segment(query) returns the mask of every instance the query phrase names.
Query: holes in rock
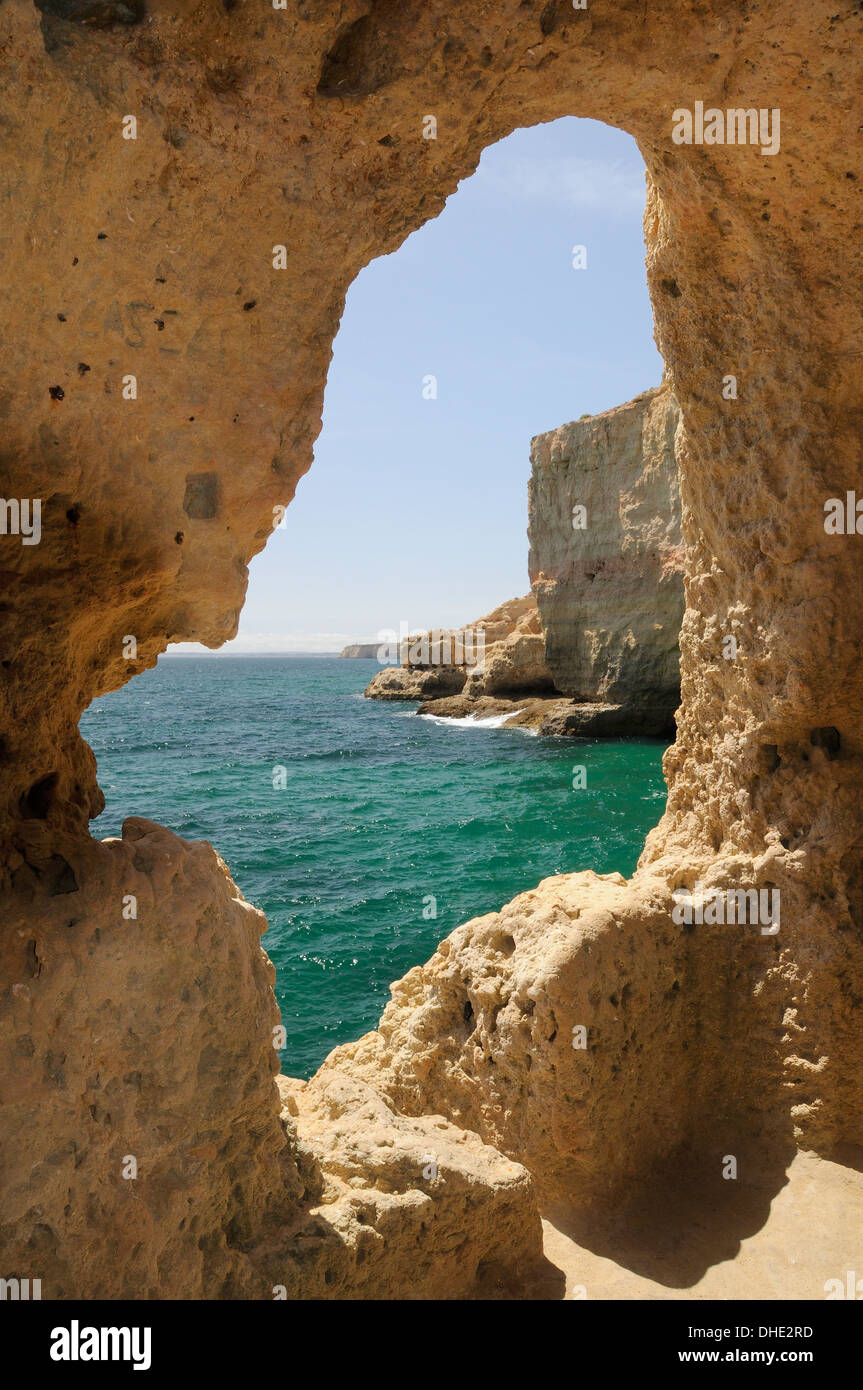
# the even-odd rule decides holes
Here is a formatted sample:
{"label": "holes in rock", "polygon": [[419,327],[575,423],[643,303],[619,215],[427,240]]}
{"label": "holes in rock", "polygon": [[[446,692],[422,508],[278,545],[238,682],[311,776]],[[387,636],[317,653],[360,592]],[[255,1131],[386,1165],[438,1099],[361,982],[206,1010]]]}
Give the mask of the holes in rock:
{"label": "holes in rock", "polygon": [[34,978],[39,975],[41,968],[37,948],[37,943],[35,939],[31,939],[27,941],[26,952],[26,967],[27,973],[30,978]]}
{"label": "holes in rock", "polygon": [[51,896],[58,896],[78,892],[78,884],[74,871],[67,861],[60,854],[53,854],[48,861],[39,865],[37,869],[37,875]]}
{"label": "holes in rock", "polygon": [[676,279],[661,279],[660,285],[663,292],[673,298],[680,298],[682,293]]}
{"label": "holes in rock", "polygon": [[52,400],[61,401],[65,398],[65,392],[61,385],[53,385],[48,388],[49,394]]}
{"label": "holes in rock", "polygon": [[146,5],[143,0],[33,0],[43,15],[96,29],[107,29],[116,26],[128,26],[142,23],[146,17]]}
{"label": "holes in rock", "polygon": [[217,95],[226,96],[237,91],[243,83],[245,76],[244,72],[239,66],[232,64],[226,64],[210,68],[206,72],[206,84]]}
{"label": "holes in rock", "polygon": [[841,742],[839,731],[833,726],[824,726],[813,729],[810,734],[810,742],[812,746],[822,749],[826,753],[828,758],[832,760],[838,756],[840,750]]}
{"label": "holes in rock", "polygon": [[558,0],[550,0],[543,9],[540,16],[540,29],[543,36],[548,36],[552,34],[559,25]]}
{"label": "holes in rock", "polygon": [[46,819],[55,801],[58,784],[58,772],[53,772],[41,778],[33,784],[27,793],[21,798],[20,807],[22,816],[26,819]]}
{"label": "holes in rock", "polygon": [[371,70],[367,68],[367,51],[370,45],[372,27],[370,15],[363,15],[343,31],[325,57],[317,87],[318,93],[323,96],[356,95],[373,90]]}

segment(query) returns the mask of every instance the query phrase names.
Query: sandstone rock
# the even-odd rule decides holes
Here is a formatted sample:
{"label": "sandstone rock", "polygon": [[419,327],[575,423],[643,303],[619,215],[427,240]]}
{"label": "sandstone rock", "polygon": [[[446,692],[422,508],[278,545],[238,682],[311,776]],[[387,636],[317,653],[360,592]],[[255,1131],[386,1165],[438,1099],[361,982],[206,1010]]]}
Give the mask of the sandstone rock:
{"label": "sandstone rock", "polygon": [[528,727],[545,736],[595,738],[648,737],[667,737],[674,731],[660,716],[657,711],[647,710],[638,711],[626,706],[579,702],[552,697],[539,698],[525,697],[512,699],[483,696],[472,698],[460,695],[422,700],[417,715],[472,720],[503,716],[507,725],[514,727]]}
{"label": "sandstone rock", "polygon": [[[523,693],[534,695],[554,690],[544,653],[545,643],[535,597],[532,592],[524,597],[506,602],[486,616],[466,625],[462,630],[432,630],[429,635],[429,654],[434,664],[420,666],[410,659],[415,645],[410,637],[402,645],[402,666],[386,668],[373,678],[365,692],[368,698],[391,700],[426,700],[461,694],[473,701],[485,696]],[[469,659],[464,665],[452,665],[440,660],[440,655],[449,655],[457,649],[459,631],[471,633],[466,652]]]}
{"label": "sandstone rock", "polygon": [[667,739],[673,737],[674,730],[673,713],[668,707],[645,705],[630,701],[625,704],[616,704],[557,700],[549,703],[539,722],[539,732],[544,735],[597,738],[652,737]]}
{"label": "sandstone rock", "polygon": [[481,695],[515,695],[521,693],[535,695],[554,692],[555,686],[546,661],[545,648],[546,644],[535,595],[533,591],[524,597],[504,604],[473,625],[485,631],[485,658],[483,670],[470,671],[464,688],[465,695],[475,698]]}
{"label": "sandstone rock", "polygon": [[426,668],[404,667],[387,667],[375,675],[364,691],[366,698],[388,701],[406,701],[431,699],[458,694],[464,688],[466,673],[464,669],[450,666],[441,666]]}
{"label": "sandstone rock", "polygon": [[57,897],[43,876],[22,877],[3,903],[2,974],[5,988],[0,1011],[3,1056],[2,1103],[3,1198],[0,1242],[5,1268],[42,1278],[43,1298],[161,1298],[263,1296],[247,1247],[256,1229],[291,1224],[304,1190],[289,1139],[279,1121],[273,1029],[280,1021],[272,989],[274,970],[259,945],[264,915],[243,900],[218,857],[207,844],[187,844],[149,821],[129,819],[120,839],[84,843],[67,852],[74,888]]}
{"label": "sandstone rock", "polygon": [[370,1085],[351,1077],[328,1074],[307,1084],[279,1077],[287,1124],[295,1113],[301,1165],[317,1174],[316,1195],[300,1230],[284,1243],[280,1280],[288,1298],[446,1299],[495,1296],[518,1289],[542,1264],[542,1242],[533,1184],[526,1170],[439,1116],[403,1117]]}
{"label": "sandstone rock", "polygon": [[[431,960],[396,983],[377,1032],[331,1053],[319,1075],[353,1074],[381,1086],[394,1106],[408,1115],[438,1110],[526,1164],[535,1175],[546,1199],[562,1196],[581,1204],[612,1195],[628,1180],[647,1149],[656,1157],[679,1145],[677,1120],[688,1072],[653,1071],[664,1049],[677,1053],[686,1037],[687,1008],[680,997],[686,941],[672,929],[664,886],[647,882],[633,892],[621,876],[581,873],[549,879],[497,912],[470,921],[444,940]],[[575,1028],[586,1028],[585,1048],[574,1047]],[[650,963],[641,958],[645,937],[651,942]]]}
{"label": "sandstone rock", "polygon": [[547,658],[558,690],[580,701],[614,705],[632,712],[632,733],[645,726],[659,733],[670,728],[679,700],[678,636],[683,614],[683,552],[674,439],[680,413],[667,386],[602,414],[581,419],[532,440],[529,503],[530,570],[545,634]]}

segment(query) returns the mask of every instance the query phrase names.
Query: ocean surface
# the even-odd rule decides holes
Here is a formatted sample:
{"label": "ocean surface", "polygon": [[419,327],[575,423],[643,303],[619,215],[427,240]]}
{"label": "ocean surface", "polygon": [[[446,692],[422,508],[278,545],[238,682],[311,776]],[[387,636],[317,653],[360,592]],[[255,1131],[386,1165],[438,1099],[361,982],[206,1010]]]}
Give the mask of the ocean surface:
{"label": "ocean surface", "polygon": [[[286,1074],[308,1078],[335,1045],[357,1038],[377,1024],[392,982],[429,957],[440,939],[471,917],[493,910],[549,875],[588,868],[631,874],[647,833],[663,812],[665,796],[659,741],[541,739],[521,729],[418,718],[415,706],[363,700],[362,690],[380,666],[374,661],[291,657],[162,657],[158,667],[89,706],[80,730],[96,752],[107,809],[91,826],[96,837],[117,835],[126,816],[141,815],[164,824],[185,839],[207,839],[218,849],[246,898],[265,911],[270,926],[262,941],[277,970],[277,994],[287,1037],[281,1061]],[[586,767],[586,789],[572,790],[575,766]],[[274,788],[275,768],[285,769],[285,789]]]}

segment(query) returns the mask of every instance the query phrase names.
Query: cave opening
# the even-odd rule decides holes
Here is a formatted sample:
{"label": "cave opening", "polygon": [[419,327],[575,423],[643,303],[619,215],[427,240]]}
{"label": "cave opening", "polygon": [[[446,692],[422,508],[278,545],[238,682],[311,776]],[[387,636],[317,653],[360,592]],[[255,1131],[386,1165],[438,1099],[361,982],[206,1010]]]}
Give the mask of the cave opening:
{"label": "cave opening", "polygon": [[[458,628],[528,590],[527,497],[531,437],[582,417],[600,415],[659,385],[662,374],[643,264],[644,163],[631,136],[598,122],[568,117],[519,131],[486,149],[477,172],[395,252],[372,262],[352,285],[334,352],[314,466],[252,570],[238,638],[217,653],[180,643],[130,684],[92,705],[81,729],[96,753],[108,807],[92,828],[95,835],[117,834],[127,815],[155,816],[183,838],[211,840],[247,897],[267,913],[266,949],[276,967],[286,1073],[309,1076],[333,1047],[375,1027],[393,981],[427,958],[453,928],[557,873],[586,869],[629,874],[666,801],[659,740],[535,738],[492,715],[482,729],[413,715],[417,704],[362,700],[363,689],[381,668],[377,659],[334,660],[339,649],[395,629]],[[188,515],[204,517],[197,486]]]}

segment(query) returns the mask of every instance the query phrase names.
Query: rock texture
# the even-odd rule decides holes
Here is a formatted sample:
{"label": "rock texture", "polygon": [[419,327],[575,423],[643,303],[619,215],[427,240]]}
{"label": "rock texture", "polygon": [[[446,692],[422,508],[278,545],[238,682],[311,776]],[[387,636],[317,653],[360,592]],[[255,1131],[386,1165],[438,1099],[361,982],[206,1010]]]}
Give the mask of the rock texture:
{"label": "rock texture", "polygon": [[680,504],[674,446],[679,410],[667,386],[600,415],[587,417],[532,440],[529,494],[530,573],[546,637],[546,654],[557,690],[578,700],[616,705],[632,714],[632,732],[664,733],[671,730],[680,692],[678,636],[683,615],[683,550],[680,527]]}
{"label": "rock texture", "polygon": [[[863,10],[831,0],[642,5],[416,0],[308,0],[282,11],[251,4],[135,7],[127,24],[77,22],[20,0],[0,6],[3,84],[2,497],[44,501],[40,545],[4,534],[0,714],[3,965],[0,1048],[25,1070],[27,1090],[4,1063],[2,1250],[5,1273],[49,1277],[77,1297],[125,1289],[127,1265],[141,1272],[135,1291],[223,1296],[252,1289],[245,1273],[309,1218],[270,1072],[271,987],[249,916],[214,857],[152,845],[150,919],[118,944],[115,912],[136,850],[90,844],[87,819],[101,807],[93,756],[76,731],[81,710],[184,638],[216,646],[235,633],[249,565],[311,462],[333,338],[352,278],[438,211],[487,146],[516,128],[571,114],[630,130],[645,157],[647,270],[659,345],[682,417],[674,445],[680,474],[685,594],[677,741],[665,756],[669,803],[632,881],[545,887],[493,920],[479,919],[397,990],[384,1032],[359,1044],[338,1069],[418,1118],[466,1116],[513,1157],[529,1156],[541,1187],[584,1205],[683,1153],[709,1167],[730,1152],[780,1186],[789,1151],[863,1141],[863,830],[860,795],[863,638],[859,537],[824,533],[824,502],[860,486],[863,249],[860,176],[851,155],[859,135]],[[528,1206],[515,1222],[513,1170],[491,1155],[478,1222],[443,1215],[429,1281],[497,1260],[491,1189],[500,1189],[505,1231],[525,1232],[509,1270],[534,1250]],[[694,882],[781,887],[780,935],[671,922],[670,893]],[[781,109],[781,149],[673,143],[672,112],[697,98],[707,106]],[[378,1258],[375,1288],[410,1292],[396,1222]],[[151,1199],[115,1179],[117,1160],[135,1149],[160,1182]],[[588,1027],[587,1067],[561,1066],[567,1027]],[[536,1063],[523,1043],[535,1015],[548,1024]],[[468,1212],[477,1150],[467,1142],[461,1203]],[[461,967],[462,1030],[448,1040]],[[355,1264],[340,1291],[372,1289]],[[137,140],[123,140],[124,114],[137,116]],[[435,1237],[411,1224],[412,1249]],[[292,1287],[320,1290],[314,1271]],[[430,111],[438,138],[422,139]]]}
{"label": "rock texture", "polygon": [[[505,602],[486,616],[455,630],[432,630],[429,635],[431,665],[419,665],[411,659],[413,645],[410,636],[401,643],[402,666],[385,668],[372,679],[365,691],[366,697],[387,700],[425,700],[458,694],[471,703],[487,696],[537,695],[554,691],[554,686],[545,658],[545,641],[535,597],[532,592],[523,597]],[[442,655],[453,652],[458,633],[470,632],[470,661],[460,667],[436,660],[435,653]]]}
{"label": "rock texture", "polygon": [[[86,843],[64,869],[48,859],[7,906],[2,944],[4,1071],[1,1090],[4,1187],[0,1241],[5,1269],[41,1279],[43,1298],[273,1298],[277,1286],[287,1298],[388,1297],[449,1298],[496,1291],[517,1258],[532,1267],[540,1259],[541,1235],[533,1185],[526,1171],[439,1117],[417,1121],[396,1115],[372,1088],[348,1077],[307,1085],[278,1078],[286,1105],[276,1090],[274,969],[259,945],[264,915],[244,901],[211,846],[186,843],[150,821],[126,820],[122,839]],[[85,992],[92,1002],[86,1016],[75,1009]],[[137,917],[124,918],[131,894]],[[434,1177],[422,1177],[434,1159]]]}

